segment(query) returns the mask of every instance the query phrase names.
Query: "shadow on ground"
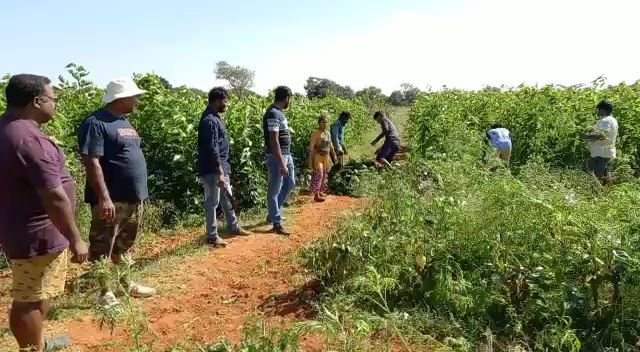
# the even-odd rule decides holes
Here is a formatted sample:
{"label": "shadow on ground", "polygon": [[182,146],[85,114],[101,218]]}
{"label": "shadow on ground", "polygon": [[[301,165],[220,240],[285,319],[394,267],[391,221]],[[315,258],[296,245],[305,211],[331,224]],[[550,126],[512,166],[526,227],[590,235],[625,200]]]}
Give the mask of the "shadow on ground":
{"label": "shadow on ground", "polygon": [[283,317],[291,315],[298,319],[302,319],[306,320],[313,319],[317,314],[313,306],[314,303],[318,301],[322,292],[322,287],[319,280],[312,280],[297,288],[286,293],[268,296],[258,307],[266,316],[279,316]]}

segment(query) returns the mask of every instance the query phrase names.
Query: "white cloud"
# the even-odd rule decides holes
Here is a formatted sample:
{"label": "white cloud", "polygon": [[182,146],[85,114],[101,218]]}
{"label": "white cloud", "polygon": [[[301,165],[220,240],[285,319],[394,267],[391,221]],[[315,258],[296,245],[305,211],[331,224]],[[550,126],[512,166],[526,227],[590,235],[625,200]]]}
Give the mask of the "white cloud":
{"label": "white cloud", "polygon": [[479,88],[486,84],[495,85],[539,84],[554,83],[565,84],[586,83],[604,74],[611,83],[640,80],[640,66],[635,59],[638,53],[635,47],[640,31],[635,23],[635,18],[640,11],[640,0],[610,0],[606,2],[591,0],[492,0],[457,14],[437,15],[424,12],[401,11],[369,28],[329,38],[322,42],[311,42],[286,48],[266,60],[263,67],[256,68],[257,91],[262,92],[279,84],[290,84],[295,91],[303,91],[303,84],[309,76],[327,77],[358,89],[368,85],[378,86],[388,93],[406,81],[422,88],[428,85],[438,88],[444,84],[450,87]]}

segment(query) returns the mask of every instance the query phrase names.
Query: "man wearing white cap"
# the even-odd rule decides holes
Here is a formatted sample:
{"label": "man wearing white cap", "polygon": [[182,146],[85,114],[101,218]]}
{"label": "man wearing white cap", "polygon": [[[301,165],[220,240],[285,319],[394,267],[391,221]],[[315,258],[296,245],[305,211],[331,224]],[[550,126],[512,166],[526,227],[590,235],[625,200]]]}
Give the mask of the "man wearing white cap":
{"label": "man wearing white cap", "polygon": [[[96,261],[105,256],[110,257],[113,263],[118,264],[135,242],[138,230],[138,213],[141,202],[148,198],[146,161],[141,148],[141,140],[136,131],[124,115],[134,111],[139,96],[146,92],[139,88],[131,78],[118,78],[108,84],[103,100],[106,105],[83,120],[78,133],[78,144],[87,175],[87,183],[85,187],[85,201],[92,207],[92,218],[89,236],[89,261]],[[148,297],[154,295],[156,290],[133,283],[125,276],[121,279],[121,283],[132,297]],[[114,293],[107,277],[100,277],[101,295],[99,304],[103,306],[111,306],[119,303]]]}

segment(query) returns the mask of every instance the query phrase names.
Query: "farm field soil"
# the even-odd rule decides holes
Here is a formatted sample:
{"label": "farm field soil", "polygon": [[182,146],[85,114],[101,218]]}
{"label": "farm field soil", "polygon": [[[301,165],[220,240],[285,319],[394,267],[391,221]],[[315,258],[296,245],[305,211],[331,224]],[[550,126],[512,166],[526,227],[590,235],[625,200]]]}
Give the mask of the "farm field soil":
{"label": "farm field soil", "polygon": [[[295,262],[294,251],[327,232],[327,224],[344,212],[355,208],[360,201],[347,197],[329,197],[325,203],[312,203],[305,197],[306,202],[287,218],[286,224],[292,233],[289,240],[267,232],[269,228],[265,226],[255,227],[253,236],[230,238],[228,247],[186,256],[158,273],[147,277],[143,282],[159,288],[158,296],[142,301],[149,330],[142,335],[142,340],[159,352],[182,342],[206,344],[214,343],[220,336],[225,336],[235,343],[239,342],[246,316],[254,314],[264,319],[270,327],[286,327],[294,322],[312,318],[313,313],[309,302],[317,293],[317,286],[304,277],[301,269]],[[107,327],[100,329],[91,310],[77,316],[47,323],[47,336],[65,334],[71,338],[74,346],[68,351],[122,351],[133,345],[131,328],[126,321],[119,322],[112,335]],[[174,236],[151,240],[152,247],[144,246],[136,256],[135,260],[143,260],[147,256],[153,256],[186,243],[197,241],[202,236],[198,231],[180,232]],[[304,351],[321,351],[324,344],[323,338],[314,335],[303,338],[300,345]],[[8,293],[1,294],[0,326],[7,327]],[[0,278],[2,288],[8,287],[10,274]],[[13,338],[5,331],[4,336],[0,336],[3,346]]]}

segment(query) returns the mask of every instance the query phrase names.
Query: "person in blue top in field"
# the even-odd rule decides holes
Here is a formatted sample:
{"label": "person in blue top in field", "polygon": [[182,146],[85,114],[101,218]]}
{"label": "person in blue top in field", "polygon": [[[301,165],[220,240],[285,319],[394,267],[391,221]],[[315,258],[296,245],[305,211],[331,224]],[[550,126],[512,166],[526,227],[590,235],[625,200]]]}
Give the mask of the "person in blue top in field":
{"label": "person in blue top in field", "polygon": [[231,172],[230,161],[230,144],[225,124],[220,114],[225,112],[228,100],[228,93],[224,88],[216,87],[209,92],[208,99],[208,106],[202,114],[198,129],[198,142],[197,157],[200,181],[204,188],[204,200],[207,242],[209,246],[224,247],[228,244],[218,235],[217,227],[216,210],[219,204],[221,206],[229,229],[233,235],[249,235],[250,233],[239,226],[237,217],[233,208],[231,201],[227,196],[227,192],[231,192],[229,176]]}
{"label": "person in blue top in field", "polygon": [[339,118],[331,125],[330,129],[331,141],[335,150],[337,157],[333,162],[342,165],[344,162],[344,155],[347,155],[347,152],[344,139],[345,126],[349,121],[351,117],[351,113],[347,111],[343,111],[339,116]]}
{"label": "person in blue top in field", "polygon": [[487,131],[487,138],[490,142],[492,147],[496,152],[498,157],[502,160],[508,163],[511,157],[512,147],[511,134],[509,130],[505,128],[499,123],[494,123],[489,131]]}

